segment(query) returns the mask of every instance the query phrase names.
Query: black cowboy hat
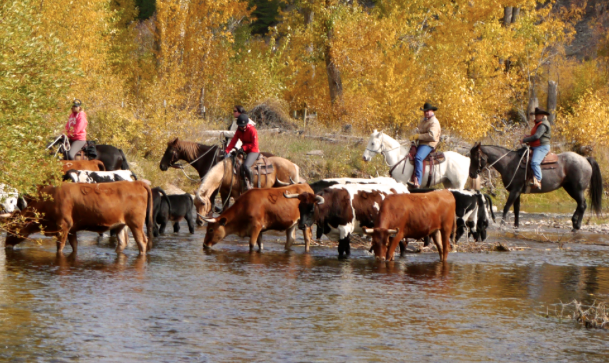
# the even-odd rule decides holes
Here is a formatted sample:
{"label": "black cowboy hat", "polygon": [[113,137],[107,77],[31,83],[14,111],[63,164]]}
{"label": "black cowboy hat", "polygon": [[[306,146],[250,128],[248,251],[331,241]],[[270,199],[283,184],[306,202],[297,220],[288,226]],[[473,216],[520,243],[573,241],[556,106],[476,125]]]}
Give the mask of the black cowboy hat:
{"label": "black cowboy hat", "polygon": [[550,115],[550,113],[540,108],[536,107],[534,111],[535,112],[531,112],[530,115],[536,115],[540,114],[548,116]]}
{"label": "black cowboy hat", "polygon": [[430,110],[435,111],[439,108],[433,106],[429,103],[425,103],[421,109],[422,111],[426,111]]}
{"label": "black cowboy hat", "polygon": [[76,98],[73,102],[73,106],[71,107],[80,107],[81,105],[81,101],[77,99]]}
{"label": "black cowboy hat", "polygon": [[248,116],[246,114],[242,113],[237,118],[237,126],[246,126],[249,120]]}

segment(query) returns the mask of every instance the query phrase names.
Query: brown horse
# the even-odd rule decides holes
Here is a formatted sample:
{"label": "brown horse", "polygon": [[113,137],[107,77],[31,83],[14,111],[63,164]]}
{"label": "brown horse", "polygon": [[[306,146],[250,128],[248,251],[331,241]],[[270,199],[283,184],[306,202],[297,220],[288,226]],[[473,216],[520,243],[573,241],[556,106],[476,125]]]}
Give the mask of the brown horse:
{"label": "brown horse", "polygon": [[[241,184],[241,178],[233,173],[233,158],[226,158],[221,162],[212,167],[203,179],[201,184],[195,193],[195,199],[194,203],[199,215],[197,221],[200,226],[203,222],[201,216],[208,215],[213,205],[213,199],[211,198],[215,190],[219,189],[223,202],[223,211],[228,205],[228,200],[232,197],[236,199],[240,196],[242,191]],[[268,158],[268,162],[273,165],[273,169],[269,174],[260,176],[254,174],[253,186],[257,187],[260,177],[260,188],[268,188],[286,186],[291,183],[299,183],[299,167],[290,161],[283,158],[274,156]]]}

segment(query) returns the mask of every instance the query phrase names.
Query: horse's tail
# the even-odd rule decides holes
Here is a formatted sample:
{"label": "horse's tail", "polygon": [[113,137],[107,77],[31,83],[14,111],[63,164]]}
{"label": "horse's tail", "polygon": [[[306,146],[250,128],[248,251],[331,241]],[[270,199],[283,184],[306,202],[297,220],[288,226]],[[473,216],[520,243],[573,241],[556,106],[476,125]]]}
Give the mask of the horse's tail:
{"label": "horse's tail", "polygon": [[602,200],[603,188],[602,177],[599,164],[591,157],[586,158],[592,167],[592,172],[590,190],[590,195],[592,207],[593,211],[598,215],[601,213],[602,207]]}
{"label": "horse's tail", "polygon": [[121,170],[130,170],[127,160],[127,159],[122,149],[118,149],[118,150],[120,154],[122,159]]}

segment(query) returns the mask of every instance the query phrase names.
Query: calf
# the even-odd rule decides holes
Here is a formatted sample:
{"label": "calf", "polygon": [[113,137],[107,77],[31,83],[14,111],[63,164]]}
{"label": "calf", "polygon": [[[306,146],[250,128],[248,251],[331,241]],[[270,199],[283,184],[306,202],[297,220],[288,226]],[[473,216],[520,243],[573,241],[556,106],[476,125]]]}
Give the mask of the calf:
{"label": "calf", "polygon": [[[187,193],[179,195],[171,195],[167,196],[161,188],[153,188],[153,200],[158,193],[162,193],[164,196],[160,198],[156,197],[157,201],[154,202],[153,215],[154,224],[153,228],[155,237],[160,234],[164,234],[167,223],[171,221],[173,224],[174,233],[178,233],[180,229],[179,223],[182,219],[186,219],[190,233],[195,234],[196,213],[192,197]],[[159,223],[160,228],[156,227]]]}
{"label": "calf", "polygon": [[[450,235],[456,228],[455,210],[456,206],[453,194],[447,189],[433,192],[421,194],[404,194],[388,195],[381,205],[379,214],[372,229],[365,229],[365,233],[372,236],[372,249],[376,257],[385,260],[393,260],[395,250],[399,242],[406,238],[412,238],[419,239],[431,235],[439,253],[441,261],[446,261],[450,247]],[[390,241],[391,235],[395,236]]]}
{"label": "calf", "polygon": [[[65,183],[57,187],[49,186],[39,188],[38,196],[34,198],[27,198],[28,206],[20,214],[26,219],[27,223],[17,226],[14,231],[20,235],[7,234],[5,246],[11,247],[26,239],[31,234],[40,232],[57,237],[57,251],[62,252],[67,239],[70,243],[75,253],[77,249],[76,231],[87,230],[97,232],[103,232],[111,229],[117,231],[118,242],[115,252],[120,253],[126,246],[128,236],[126,227],[129,227],[138,246],[140,254],[145,254],[147,249],[152,248],[152,192],[148,185],[140,181],[134,182],[120,182],[91,185],[78,183]],[[144,232],[144,223],[148,221],[148,241]],[[36,218],[36,213],[42,214],[44,218]]]}
{"label": "calf", "polygon": [[69,170],[73,169],[78,170],[101,171],[106,171],[105,167],[102,161],[98,160],[61,160],[63,173],[65,173]]}
{"label": "calf", "polygon": [[492,201],[489,195],[478,192],[477,195],[478,204],[477,219],[477,223],[475,231],[471,231],[470,233],[473,237],[475,241],[482,241],[486,240],[486,230],[489,224],[490,217],[492,217],[493,223],[495,220],[495,214],[494,216]]}
{"label": "calf", "polygon": [[[259,245],[259,250],[263,250],[262,233],[267,230],[286,231],[286,250],[290,250],[295,238],[295,232],[299,218],[298,199],[285,198],[284,195],[300,194],[305,192],[312,193],[312,189],[306,184],[296,184],[284,187],[263,189],[251,189],[239,197],[234,204],[216,218],[203,218],[208,224],[203,246],[207,249],[219,242],[227,235],[236,234],[241,237],[250,237],[250,252],[254,249],[255,242]],[[311,232],[309,227],[303,231],[305,243],[305,252],[309,251]]]}
{"label": "calf", "polygon": [[325,189],[317,195],[310,193],[303,193],[293,198],[298,198],[300,216],[299,229],[310,228],[313,223],[317,224],[317,238],[321,238],[322,234],[326,234],[328,238],[339,242],[338,249],[339,256],[350,255],[350,237],[352,233],[363,235],[363,228],[373,226],[381,204],[386,195],[400,193],[408,193],[408,189],[401,182],[393,185],[367,184],[363,185],[358,184],[336,185]]}
{"label": "calf", "polygon": [[310,186],[313,190],[315,194],[317,194],[325,189],[335,185],[358,184],[358,185],[367,184],[393,185],[398,183],[395,179],[388,177],[378,177],[376,178],[371,178],[367,179],[363,178],[333,178],[323,179],[316,182],[310,184]]}
{"label": "calf", "polygon": [[69,169],[63,177],[63,181],[72,181],[75,183],[102,183],[122,181],[133,181],[138,179],[133,172],[129,170],[103,171],[95,171],[81,170]]}

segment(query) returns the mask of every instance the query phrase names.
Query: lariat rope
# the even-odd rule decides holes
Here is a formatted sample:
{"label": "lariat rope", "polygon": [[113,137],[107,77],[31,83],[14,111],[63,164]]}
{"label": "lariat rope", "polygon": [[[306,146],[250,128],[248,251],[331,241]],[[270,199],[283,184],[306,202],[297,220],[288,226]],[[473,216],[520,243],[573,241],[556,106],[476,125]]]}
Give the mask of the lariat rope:
{"label": "lariat rope", "polygon": [[53,141],[46,149],[48,150],[52,147],[61,139],[63,139],[62,144],[57,150],[54,155],[54,157],[56,157],[58,153],[62,148],[67,152],[69,152],[71,148],[71,146],[66,136],[62,134]]}

